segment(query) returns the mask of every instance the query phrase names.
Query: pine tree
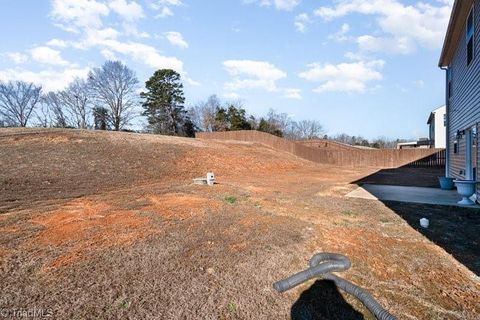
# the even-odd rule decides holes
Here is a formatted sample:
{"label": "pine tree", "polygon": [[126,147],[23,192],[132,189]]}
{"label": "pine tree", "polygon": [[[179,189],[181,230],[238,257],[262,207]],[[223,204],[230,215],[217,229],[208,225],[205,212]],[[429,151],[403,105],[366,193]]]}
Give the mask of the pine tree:
{"label": "pine tree", "polygon": [[[144,100],[143,106],[144,110],[143,115],[147,116],[150,129],[155,133],[171,135],[184,135],[186,131],[190,131],[191,127],[185,128],[186,125],[189,126],[184,105],[185,100],[184,96],[183,87],[180,74],[171,69],[163,69],[155,72],[153,76],[146,82],[146,92],[142,92],[141,96]],[[189,136],[193,133],[188,132]]]}

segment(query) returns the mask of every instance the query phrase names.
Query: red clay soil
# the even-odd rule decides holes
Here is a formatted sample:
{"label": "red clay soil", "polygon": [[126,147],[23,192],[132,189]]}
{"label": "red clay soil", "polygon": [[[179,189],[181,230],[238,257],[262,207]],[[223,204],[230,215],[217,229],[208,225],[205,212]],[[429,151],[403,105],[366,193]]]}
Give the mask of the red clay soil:
{"label": "red clay soil", "polygon": [[[480,256],[474,235],[480,226],[480,213],[465,209],[377,202],[342,197],[357,186],[349,183],[375,173],[376,169],[324,167],[256,144],[200,140],[123,133],[64,130],[1,130],[0,135],[0,291],[0,307],[7,309],[36,307],[52,310],[55,319],[111,318],[162,319],[297,319],[308,316],[312,319],[372,319],[372,315],[355,299],[342,293],[326,281],[310,282],[281,295],[272,289],[273,282],[305,268],[314,252],[338,252],[350,256],[353,266],[342,276],[369,290],[384,306],[400,319],[477,319],[480,312],[480,281],[475,273]],[[434,212],[432,223],[443,217],[441,230],[447,237],[419,230],[415,223],[418,212]],[[192,185],[191,179],[205,175],[208,170],[216,173],[218,184],[212,187]],[[451,222],[446,217],[460,217],[461,221]],[[466,229],[461,233],[455,234],[458,225]]]}

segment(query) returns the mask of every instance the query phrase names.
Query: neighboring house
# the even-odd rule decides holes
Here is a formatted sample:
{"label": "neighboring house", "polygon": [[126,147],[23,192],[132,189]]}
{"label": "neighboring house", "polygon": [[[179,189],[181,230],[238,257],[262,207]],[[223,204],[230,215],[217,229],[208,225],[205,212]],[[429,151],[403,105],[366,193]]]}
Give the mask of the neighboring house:
{"label": "neighboring house", "polygon": [[413,141],[397,143],[397,149],[403,149],[426,148],[435,148],[442,149],[446,148],[446,106],[443,106],[432,111],[429,116],[427,123],[429,126],[429,138],[419,138],[418,141]]}
{"label": "neighboring house", "polygon": [[446,105],[436,109],[431,112],[427,123],[429,126],[429,134],[430,146],[433,148],[442,149],[446,148]]}
{"label": "neighboring house", "polygon": [[[439,66],[446,71],[447,143],[447,158],[446,175],[458,179],[477,180],[476,171],[479,158],[477,143],[477,132],[480,121],[480,0],[456,0],[454,5],[440,59]],[[476,192],[480,195],[478,188]]]}
{"label": "neighboring house", "polygon": [[417,141],[405,142],[397,143],[397,149],[406,149],[425,148],[431,148],[430,141],[428,138],[419,138],[419,140]]}

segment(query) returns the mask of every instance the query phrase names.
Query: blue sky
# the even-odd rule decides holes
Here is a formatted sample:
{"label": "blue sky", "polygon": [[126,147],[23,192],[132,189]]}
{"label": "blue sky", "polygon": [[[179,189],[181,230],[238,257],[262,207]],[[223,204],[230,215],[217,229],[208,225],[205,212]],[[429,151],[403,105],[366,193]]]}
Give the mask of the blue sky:
{"label": "blue sky", "polygon": [[322,122],[329,134],[345,133],[373,138],[380,136],[411,138],[427,136],[426,122],[430,111],[444,103],[444,75],[437,64],[453,0],[412,1],[388,0],[204,0],[1,0],[0,25],[2,32],[0,55],[0,80],[23,80],[42,84],[45,90],[59,90],[75,77],[84,77],[90,68],[99,66],[107,59],[119,59],[136,71],[142,84],[157,68],[173,68],[182,74],[188,104],[194,104],[214,93],[225,100],[241,99],[249,113],[262,116],[271,108],[290,114],[295,119],[316,119]]}

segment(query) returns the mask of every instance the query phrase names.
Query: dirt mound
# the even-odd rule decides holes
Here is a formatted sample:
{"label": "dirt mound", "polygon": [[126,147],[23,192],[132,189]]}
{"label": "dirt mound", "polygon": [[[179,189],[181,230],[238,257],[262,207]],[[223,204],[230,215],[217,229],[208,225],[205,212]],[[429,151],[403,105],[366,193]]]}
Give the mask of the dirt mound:
{"label": "dirt mound", "polygon": [[204,176],[207,171],[213,171],[218,175],[236,175],[269,173],[292,169],[309,163],[288,154],[268,149],[261,146],[247,143],[201,141],[193,139],[129,133],[74,130],[36,129],[0,129],[0,156],[2,167],[0,174],[0,213],[14,209],[24,208],[34,201],[43,201],[74,198],[121,188],[151,183],[177,184],[186,182],[197,176]]}

